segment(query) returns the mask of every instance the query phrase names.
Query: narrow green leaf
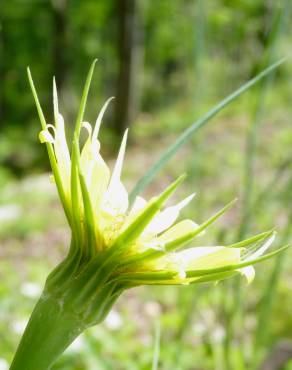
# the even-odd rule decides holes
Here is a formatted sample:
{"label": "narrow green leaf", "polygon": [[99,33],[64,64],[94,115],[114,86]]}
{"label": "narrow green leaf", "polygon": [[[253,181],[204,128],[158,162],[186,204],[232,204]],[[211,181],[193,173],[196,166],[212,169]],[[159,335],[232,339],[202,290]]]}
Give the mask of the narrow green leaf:
{"label": "narrow green leaf", "polygon": [[186,143],[197,130],[203,126],[212,118],[224,108],[242,94],[281,65],[287,58],[283,58],[270,66],[264,70],[252,79],[247,82],[238,89],[228,96],[221,101],[216,105],[209,111],[190,126],[185,130],[171,146],[166,149],[166,150],[159,159],[147,172],[138,182],[135,186],[130,195],[130,202],[132,203],[137,195],[149,185],[156,175],[164,166],[178,150],[182,145]]}
{"label": "narrow green leaf", "polygon": [[86,105],[88,95],[95,66],[97,59],[95,59],[92,64],[88,73],[84,87],[82,96],[76,122],[74,134],[79,138],[79,136],[80,132]]}
{"label": "narrow green leaf", "polygon": [[80,209],[83,207],[79,200],[80,198],[80,183],[78,167],[78,161],[79,151],[78,138],[76,134],[74,134],[72,149],[71,168],[71,200],[72,208],[73,226],[72,231],[76,240],[76,244],[82,245],[81,214]]}
{"label": "narrow green leaf", "polygon": [[41,125],[43,130],[46,130],[47,126],[47,125],[41,106],[39,100],[34,84],[29,67],[27,67],[27,73],[29,82],[33,95],[37,109],[40,120]]}
{"label": "narrow green leaf", "polygon": [[262,241],[262,240],[267,238],[271,236],[274,232],[274,230],[272,230],[265,232],[261,233],[249,238],[233,244],[228,245],[225,247],[232,248],[242,248],[252,244],[256,242]]}
{"label": "narrow green leaf", "polygon": [[[70,208],[67,201],[64,190],[61,178],[54,151],[52,144],[47,142],[46,145],[50,163],[55,179],[56,184],[59,196],[63,206],[65,214],[69,224],[71,224],[71,219]],[[47,129],[47,124],[42,110],[36,90],[34,84],[29,67],[28,66],[27,73],[29,82],[35,102],[43,131]]]}
{"label": "narrow green leaf", "polygon": [[71,194],[72,210],[74,222],[74,226],[73,230],[75,233],[75,238],[76,236],[80,242],[82,237],[81,230],[81,224],[79,208],[80,208],[79,201],[80,181],[77,161],[80,154],[79,143],[79,137],[84,114],[85,109],[90,86],[94,70],[95,65],[97,60],[95,59],[92,64],[88,73],[85,83],[80,104],[75,126],[73,142],[71,161]]}
{"label": "narrow green leaf", "polygon": [[83,199],[84,210],[85,214],[85,220],[87,228],[87,233],[89,248],[89,256],[92,257],[95,255],[99,248],[99,244],[97,241],[97,234],[96,236],[97,229],[95,221],[94,213],[90,196],[84,176],[81,171],[80,166],[79,167],[79,174],[81,191]]}

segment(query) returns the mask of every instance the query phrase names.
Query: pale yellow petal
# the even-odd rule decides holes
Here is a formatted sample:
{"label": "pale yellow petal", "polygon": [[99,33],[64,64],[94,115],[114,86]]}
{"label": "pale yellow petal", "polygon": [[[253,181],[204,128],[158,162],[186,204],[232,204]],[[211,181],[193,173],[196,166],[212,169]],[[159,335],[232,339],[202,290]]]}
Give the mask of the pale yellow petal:
{"label": "pale yellow petal", "polygon": [[84,175],[88,183],[88,178],[91,178],[91,169],[94,158],[92,147],[91,134],[92,136],[92,129],[91,125],[87,122],[83,122],[82,124],[82,128],[84,128],[87,132],[87,138],[81,152],[80,159],[80,163],[83,175]]}
{"label": "pale yellow petal", "polygon": [[110,187],[115,185],[115,183],[120,181],[123,163],[125,154],[127,139],[128,134],[128,130],[126,130],[123,137],[118,155],[112,174],[111,180],[109,185],[109,189]]}
{"label": "pale yellow petal", "polygon": [[270,238],[258,249],[247,258],[246,257],[245,261],[253,260],[259,257],[265,253],[272,244],[275,239],[276,235],[275,231]]}
{"label": "pale yellow petal", "polygon": [[110,173],[109,169],[105,162],[99,153],[100,148],[100,144],[98,140],[92,139],[92,126],[87,122],[83,122],[83,127],[88,131],[88,137],[83,147],[81,154],[80,162],[83,174],[85,175],[87,185],[90,195],[93,207],[97,212],[102,198],[107,188],[109,183]]}
{"label": "pale yellow petal", "polygon": [[240,262],[240,256],[241,252],[240,249],[222,247],[218,246],[219,247],[196,247],[187,249],[178,253],[179,258],[183,261],[186,270],[204,269],[221,267],[227,265],[231,265],[236,264]]}
{"label": "pale yellow petal", "polygon": [[92,131],[92,127],[90,123],[86,121],[82,122],[82,128],[86,129],[86,130],[88,133],[87,143],[89,141],[91,141]]}
{"label": "pale yellow petal", "polygon": [[101,206],[103,211],[110,214],[114,215],[123,214],[127,211],[129,202],[128,199],[128,195],[127,191],[125,187],[120,180],[123,162],[125,153],[127,137],[128,130],[126,130],[121,145],[116,163],[112,174],[108,188],[103,197]]}
{"label": "pale yellow petal", "polygon": [[191,220],[187,219],[176,224],[170,228],[158,237],[158,240],[164,242],[168,242],[181,237],[196,230],[196,229],[200,226]]}
{"label": "pale yellow petal", "polygon": [[255,270],[253,266],[247,266],[245,267],[237,270],[237,271],[246,278],[248,284],[249,284],[254,280],[255,274]]}
{"label": "pale yellow petal", "polygon": [[137,196],[129,213],[127,217],[126,222],[127,225],[131,223],[138,214],[145,208],[148,203],[145,199],[139,196]]}
{"label": "pale yellow petal", "polygon": [[120,182],[122,181],[117,181],[113,184],[111,184],[111,186],[105,193],[103,197],[101,207],[103,211],[107,213],[112,215],[116,215],[125,214],[128,208],[128,194],[126,189],[122,183]]}
{"label": "pale yellow petal", "polygon": [[177,205],[169,207],[164,210],[156,215],[154,218],[144,231],[144,234],[151,234],[155,235],[159,234],[170,227],[175,222],[178,217],[181,210],[184,207],[192,200],[195,195],[196,194],[192,194],[185,199],[177,204]]}
{"label": "pale yellow petal", "polygon": [[[70,172],[71,168],[70,155],[67,144],[66,139],[65,133],[64,122],[63,118],[59,113],[58,118],[58,127],[48,124],[46,130],[42,130],[39,135],[40,140],[42,143],[47,142],[53,144],[54,148],[55,155],[60,174],[66,195],[69,196],[70,180]],[[53,130],[53,134],[52,134],[49,130]]]}
{"label": "pale yellow petal", "polygon": [[64,119],[60,113],[58,116],[58,125],[55,130],[55,138],[54,147],[56,158],[60,171],[61,176],[65,187],[65,190],[68,194],[70,187],[70,176],[71,166],[70,155],[69,150],[67,144],[65,132]]}
{"label": "pale yellow petal", "polygon": [[90,181],[89,187],[90,191],[93,195],[93,200],[95,207],[99,207],[101,200],[107,189],[109,183],[110,175],[110,171],[107,165],[101,156],[102,155],[96,154],[94,158],[94,162],[92,170],[91,183]]}
{"label": "pale yellow petal", "polygon": [[95,140],[97,139],[101,124],[102,120],[102,119],[107,108],[109,104],[114,98],[115,97],[110,97],[105,103],[100,111],[96,121],[95,127],[93,133],[93,139]]}
{"label": "pale yellow petal", "polygon": [[55,140],[52,134],[47,130],[42,130],[39,134],[39,139],[41,143],[54,143],[55,141]]}

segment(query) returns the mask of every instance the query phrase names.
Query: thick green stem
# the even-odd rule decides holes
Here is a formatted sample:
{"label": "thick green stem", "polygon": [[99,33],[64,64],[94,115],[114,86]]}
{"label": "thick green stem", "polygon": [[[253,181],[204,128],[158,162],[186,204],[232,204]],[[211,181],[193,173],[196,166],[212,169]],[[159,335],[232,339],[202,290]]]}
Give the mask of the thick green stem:
{"label": "thick green stem", "polygon": [[20,342],[11,366],[9,370],[49,370],[55,362],[70,344],[87,328],[100,323],[104,319],[114,303],[124,289],[123,285],[118,285],[111,276],[111,271],[105,271],[99,267],[101,261],[97,258],[82,264],[80,254],[83,248],[79,248],[68,255],[67,259],[60,263],[48,277],[43,294],[36,305]]}
{"label": "thick green stem", "polygon": [[63,352],[85,328],[80,317],[64,308],[63,302],[54,297],[43,294],[36,306],[33,312],[29,322],[19,345],[12,364],[9,370],[48,370]]}

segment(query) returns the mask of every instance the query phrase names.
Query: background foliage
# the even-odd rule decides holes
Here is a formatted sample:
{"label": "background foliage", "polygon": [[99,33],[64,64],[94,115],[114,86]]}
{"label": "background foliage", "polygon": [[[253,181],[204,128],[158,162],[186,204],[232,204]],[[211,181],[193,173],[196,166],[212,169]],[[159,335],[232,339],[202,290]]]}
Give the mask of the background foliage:
{"label": "background foliage", "polygon": [[[56,76],[61,98],[61,106],[68,125],[72,127],[85,75],[93,58],[99,58],[85,119],[92,122],[103,102],[113,94],[116,98],[106,115],[102,131],[103,153],[109,159],[114,158],[121,131],[130,124],[131,140],[127,153],[124,177],[130,188],[180,132],[218,101],[273,61],[288,54],[291,49],[291,1],[237,0],[154,0],[97,1],[93,0],[1,0],[0,12],[0,323],[0,369],[6,369],[47,273],[64,254],[68,243],[68,231],[49,175],[39,176],[49,169],[45,150],[38,142],[39,125],[25,70],[30,65],[47,117],[52,119],[52,75]],[[290,369],[292,316],[291,311],[291,251],[282,257],[258,266],[256,281],[249,287],[234,281],[195,288],[145,288],[131,291],[119,301],[115,309],[104,324],[90,331],[71,347],[54,369],[150,369],[153,360],[155,337],[160,329],[158,368],[187,370],[206,369],[280,369],[273,365],[279,358],[283,369]],[[289,60],[282,67],[215,118],[180,151],[146,193],[150,195],[162,189],[176,175],[186,171],[189,178],[177,198],[195,189],[198,195],[185,214],[200,222],[233,197],[239,196],[238,205],[199,242],[222,243],[276,226],[279,232],[278,243],[290,241],[292,215],[291,208],[292,179],[291,175],[292,137],[291,124],[292,68]]]}

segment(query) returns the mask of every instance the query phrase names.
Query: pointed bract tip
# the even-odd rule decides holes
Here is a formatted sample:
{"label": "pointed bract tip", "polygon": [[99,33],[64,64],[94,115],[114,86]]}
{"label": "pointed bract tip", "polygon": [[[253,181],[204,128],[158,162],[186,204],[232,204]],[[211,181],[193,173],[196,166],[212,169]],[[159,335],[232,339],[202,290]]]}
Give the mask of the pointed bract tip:
{"label": "pointed bract tip", "polygon": [[175,189],[185,180],[187,176],[185,172],[184,174],[181,175],[171,184],[170,185],[166,190],[171,188]]}
{"label": "pointed bract tip", "polygon": [[94,69],[96,64],[98,60],[99,59],[95,58],[92,63],[90,68],[93,69]]}
{"label": "pointed bract tip", "polygon": [[268,232],[266,238],[272,239],[274,241],[277,235],[277,231],[276,230],[272,230],[274,231],[270,231],[269,234]]}
{"label": "pointed bract tip", "polygon": [[178,177],[177,181],[183,182],[186,178],[187,177],[187,173],[184,173]]}
{"label": "pointed bract tip", "polygon": [[272,229],[265,232],[267,238],[268,237],[273,235],[277,235],[277,230],[276,232],[275,228],[272,228]]}
{"label": "pointed bract tip", "polygon": [[226,210],[232,207],[237,203],[238,199],[237,197],[235,198],[231,201],[228,203],[227,204],[223,209]]}
{"label": "pointed bract tip", "polygon": [[28,65],[26,70],[27,70],[28,79],[31,80],[32,80],[32,78],[30,68]]}
{"label": "pointed bract tip", "polygon": [[275,237],[277,234],[277,230],[276,232],[275,228],[272,229],[262,233],[263,237],[264,238]]}
{"label": "pointed bract tip", "polygon": [[159,204],[161,206],[180,185],[185,179],[186,178],[186,174],[184,174],[180,176],[172,183],[158,196],[157,200]]}
{"label": "pointed bract tip", "polygon": [[274,233],[277,234],[277,230],[276,232],[275,228],[273,228],[271,229],[266,231],[260,234],[264,237],[268,237],[274,234]]}
{"label": "pointed bract tip", "polygon": [[109,104],[114,98],[115,97],[111,97],[107,99],[107,100],[104,104],[98,115],[95,125],[93,133],[93,138],[96,139],[97,139],[99,132],[101,124],[102,119],[105,112]]}

